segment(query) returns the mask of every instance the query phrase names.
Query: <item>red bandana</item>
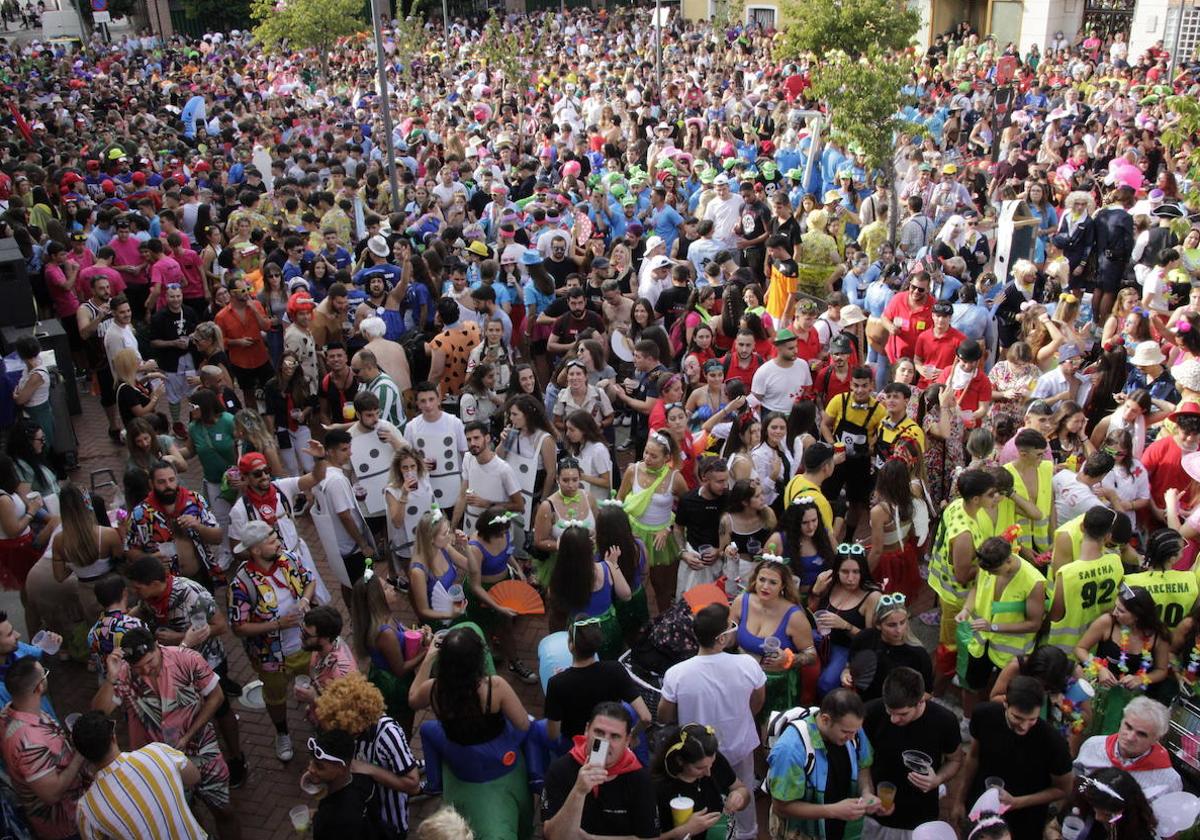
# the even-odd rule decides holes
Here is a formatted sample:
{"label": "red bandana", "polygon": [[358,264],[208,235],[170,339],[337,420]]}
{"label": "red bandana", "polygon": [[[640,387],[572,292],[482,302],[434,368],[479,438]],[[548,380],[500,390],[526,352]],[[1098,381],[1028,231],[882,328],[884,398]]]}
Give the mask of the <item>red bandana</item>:
{"label": "red bandana", "polygon": [[1157,770],[1165,769],[1171,767],[1170,756],[1164,747],[1156,742],[1147,753],[1130,763],[1126,761],[1118,754],[1117,747],[1118,734],[1113,734],[1106,737],[1105,742],[1105,748],[1106,754],[1112,766],[1130,772]]}
{"label": "red bandana", "polygon": [[[641,769],[642,765],[632,750],[627,748],[615,764],[607,768],[610,780],[615,777]],[[573,745],[569,754],[582,766],[586,764],[590,756],[589,739],[586,735],[576,735],[573,740]],[[598,796],[598,787],[594,787],[592,791],[594,796]]]}
{"label": "red bandana", "polygon": [[146,500],[146,504],[172,520],[183,514],[189,505],[196,504],[195,497],[189,489],[181,485],[177,489],[177,493],[173,510],[168,510],[165,505],[159,498],[156,492],[152,490]]}
{"label": "red bandana", "polygon": [[247,481],[244,487],[244,492],[247,499],[254,508],[258,517],[273,528],[276,526],[278,497],[277,490],[273,482],[268,484],[268,490],[264,493],[260,494],[253,490]]}

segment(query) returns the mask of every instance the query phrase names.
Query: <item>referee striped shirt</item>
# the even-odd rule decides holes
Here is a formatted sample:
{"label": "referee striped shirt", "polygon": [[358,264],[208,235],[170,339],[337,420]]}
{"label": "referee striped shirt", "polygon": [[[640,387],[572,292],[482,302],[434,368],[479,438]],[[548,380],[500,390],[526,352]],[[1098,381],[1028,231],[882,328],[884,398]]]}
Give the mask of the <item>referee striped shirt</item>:
{"label": "referee striped shirt", "polygon": [[183,753],[162,743],[152,743],[135,751],[122,753],[111,763],[97,772],[93,783],[78,803],[78,829],[83,840],[203,840],[207,835],[192,813],[186,801],[181,772],[188,760]]}
{"label": "referee striped shirt", "polygon": [[[376,725],[360,735],[356,742],[356,759],[382,768],[398,776],[407,775],[417,764],[402,728],[394,719],[385,715],[379,719]],[[408,794],[377,784],[377,796],[374,801],[378,803],[379,811],[383,822],[401,831],[408,831]]]}

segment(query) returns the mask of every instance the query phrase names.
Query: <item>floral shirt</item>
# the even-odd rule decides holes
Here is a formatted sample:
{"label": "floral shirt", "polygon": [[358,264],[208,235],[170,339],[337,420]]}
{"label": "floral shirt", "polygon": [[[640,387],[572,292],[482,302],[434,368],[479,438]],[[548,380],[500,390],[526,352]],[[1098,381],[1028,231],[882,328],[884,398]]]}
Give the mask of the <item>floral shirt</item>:
{"label": "floral shirt", "polygon": [[8,705],[0,713],[0,750],[18,799],[36,836],[50,840],[73,837],[78,833],[75,820],[76,804],[85,791],[85,778],[79,774],[64,794],[52,805],[45,804],[33,791],[31,783],[49,774],[60,772],[70,763],[75,753],[64,727],[52,716],[43,711],[37,713],[21,712]]}
{"label": "floral shirt", "polygon": [[119,648],[123,635],[133,629],[147,627],[140,619],[117,610],[104,611],[100,618],[88,632],[87,640],[91,658],[101,679],[106,679],[106,657]]}
{"label": "floral shirt", "polygon": [[[300,598],[312,579],[312,575],[304,566],[299,556],[291,552],[281,551],[271,572],[266,575],[249,561],[239,568],[230,585],[230,603],[227,616],[231,625],[274,621],[282,616],[279,608],[281,596],[287,601]],[[243,638],[247,655],[256,666],[266,671],[280,670],[285,658],[282,630]]]}
{"label": "floral shirt", "polygon": [[[200,584],[184,576],[170,575],[167,582],[167,589],[160,599],[144,602],[154,613],[153,619],[155,628],[161,627],[176,632],[185,633],[190,629],[191,615],[203,614],[206,620],[210,619],[218,612],[214,597]],[[226,660],[226,653],[218,636],[211,635],[206,641],[195,649],[203,656],[210,667],[216,667]]]}
{"label": "floral shirt", "polygon": [[324,656],[316,652],[311,655],[310,674],[318,690],[323,689],[330,682],[349,673],[358,671],[354,654],[344,640],[337,638],[334,643],[332,650]]}
{"label": "floral shirt", "polygon": [[[175,538],[172,528],[172,521],[180,515],[194,515],[204,526],[217,527],[218,523],[202,496],[192,493],[181,486],[177,507],[170,518],[152,492],[142,503],[135,506],[131,512],[125,544],[126,550],[133,548],[149,554],[162,554],[170,559],[171,573],[178,574],[179,570]],[[222,580],[223,576],[215,554],[194,530],[187,535],[193,544],[197,560],[206,567],[215,580]]]}

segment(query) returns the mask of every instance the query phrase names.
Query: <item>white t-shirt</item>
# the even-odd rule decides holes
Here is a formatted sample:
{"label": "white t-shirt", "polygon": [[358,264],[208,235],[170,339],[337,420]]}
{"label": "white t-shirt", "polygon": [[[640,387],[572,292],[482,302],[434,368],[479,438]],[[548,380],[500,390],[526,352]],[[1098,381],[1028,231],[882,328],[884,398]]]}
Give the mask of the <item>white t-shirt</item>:
{"label": "white t-shirt", "polygon": [[459,418],[444,412],[436,421],[431,422],[420,416],[413,418],[404,429],[404,439],[413,447],[422,453],[423,457],[434,462],[434,466],[429,472],[435,476],[458,471],[461,465],[462,455],[467,448],[463,423]]}
{"label": "white t-shirt", "polygon": [[1081,482],[1076,474],[1067,469],[1055,474],[1052,481],[1055,501],[1055,510],[1058,522],[1065,523],[1085,513],[1093,507],[1106,504],[1095,493],[1090,486]]}
{"label": "white t-shirt", "polygon": [[733,193],[729,198],[724,200],[714,197],[708,204],[703,217],[710,220],[714,223],[712,238],[726,248],[734,248],[736,244],[736,230],[741,220],[741,210],[744,202],[739,194]]}
{"label": "white t-shirt", "polygon": [[752,382],[751,392],[760,399],[767,410],[788,413],[795,401],[796,396],[812,385],[811,371],[807,361],[796,359],[789,368],[780,367],[776,358],[764,363],[755,373]]}
{"label": "white t-shirt", "polygon": [[337,539],[339,550],[344,557],[354,554],[358,547],[356,542],[345,529],[338,514],[350,510],[360,533],[367,533],[366,523],[359,510],[350,481],[341,469],[329,468],[321,486],[329,504],[329,513]]}
{"label": "white t-shirt", "polygon": [[[287,477],[273,480],[278,492],[277,496],[287,497],[288,505],[285,509],[282,499],[277,497],[274,514],[278,531],[282,539],[284,550],[295,552],[300,542],[300,537],[293,521],[286,512],[294,506],[295,498],[299,491],[299,477]],[[250,520],[247,513],[245,497],[241,497],[231,505],[229,516],[230,521],[228,534],[231,544],[235,545],[240,542],[243,529]],[[266,519],[260,512],[255,519]]]}
{"label": "white t-shirt", "polygon": [[[1113,489],[1121,500],[1127,502],[1150,498],[1150,487],[1148,470],[1136,459],[1130,462],[1128,471],[1115,466],[1104,478],[1101,483],[1103,487]],[[1125,515],[1130,519],[1131,524],[1136,525],[1136,515],[1134,511],[1124,511]]]}
{"label": "white t-shirt", "polygon": [[[462,474],[469,490],[473,493],[497,504],[506,504],[512,495],[520,492],[521,488],[512,467],[500,457],[494,455],[487,464],[480,464],[474,455],[468,454],[463,460]],[[468,508],[473,515],[482,514],[482,509]]]}
{"label": "white t-shirt", "polygon": [[678,721],[702,721],[716,729],[720,751],[730,763],[736,763],[749,754],[758,746],[759,740],[748,701],[754,690],[766,684],[766,677],[760,665],[749,655],[723,652],[717,654],[696,656],[670,667],[664,676],[662,687],[662,697],[676,704]]}
{"label": "white t-shirt", "polygon": [[113,360],[120,351],[127,348],[134,350],[138,355],[139,364],[142,360],[138,347],[137,338],[131,325],[121,327],[110,321],[104,336],[104,348],[112,372],[115,377],[115,371],[112,367]]}

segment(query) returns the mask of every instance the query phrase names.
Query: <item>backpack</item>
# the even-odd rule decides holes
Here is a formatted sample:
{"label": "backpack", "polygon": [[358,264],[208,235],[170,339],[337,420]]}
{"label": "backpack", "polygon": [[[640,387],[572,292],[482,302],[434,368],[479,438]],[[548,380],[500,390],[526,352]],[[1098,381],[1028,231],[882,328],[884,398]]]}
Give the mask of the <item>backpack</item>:
{"label": "backpack", "polygon": [[656,616],[634,644],[631,655],[632,662],[641,669],[659,677],[673,665],[695,656],[699,648],[693,628],[691,607],[682,598],[665,611]]}
{"label": "backpack", "polygon": [[[812,786],[811,774],[816,764],[816,756],[807,724],[808,720],[815,717],[819,712],[819,707],[795,707],[781,712],[771,712],[765,728],[765,736],[764,740],[768,750],[772,749],[787,730],[792,727],[796,730],[805,749],[806,757],[803,770],[807,788]],[[847,742],[852,761],[851,772],[857,776],[853,758],[857,751],[857,734]],[[769,794],[768,779],[764,779],[759,789]]]}
{"label": "backpack", "polygon": [[415,383],[425,381],[429,374],[431,363],[426,347],[426,338],[422,330],[416,329],[405,332],[398,342],[406,354],[411,376],[411,381]]}

